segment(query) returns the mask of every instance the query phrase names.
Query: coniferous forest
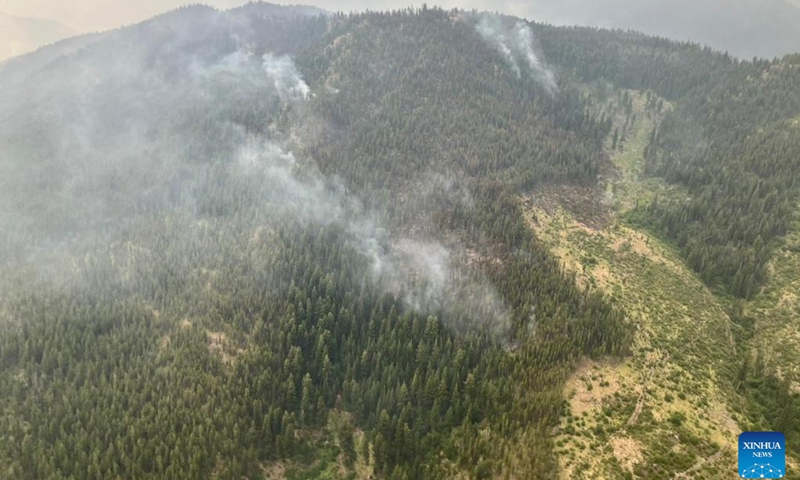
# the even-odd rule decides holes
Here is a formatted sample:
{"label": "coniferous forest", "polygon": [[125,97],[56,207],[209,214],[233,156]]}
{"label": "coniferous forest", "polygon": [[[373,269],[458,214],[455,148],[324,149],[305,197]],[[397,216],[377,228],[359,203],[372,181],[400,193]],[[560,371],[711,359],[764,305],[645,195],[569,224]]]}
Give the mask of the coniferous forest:
{"label": "coniferous forest", "polygon": [[[63,54],[57,44],[0,66],[0,479],[269,478],[275,464],[315,465],[327,457],[341,466],[341,477],[401,479],[490,478],[552,478],[558,467],[553,438],[565,406],[564,383],[582,358],[623,360],[630,353],[636,328],[610,296],[580,284],[529,228],[520,198],[545,187],[568,186],[591,192],[612,168],[605,144],[615,134],[612,116],[597,107],[604,97],[629,88],[651,93],[651,108],[665,114],[650,134],[644,160],[646,174],[682,189],[686,195],[641,202],[627,220],[668,241],[709,288],[732,301],[751,299],[769,280],[769,260],[790,229],[800,198],[800,59],[742,60],[708,49],[627,32],[528,24],[519,19],[433,8],[332,15],[255,3],[225,12],[194,5],[103,35]],[[776,387],[776,394],[755,404],[796,402],[790,393]],[[296,478],[341,478],[311,469]]]}

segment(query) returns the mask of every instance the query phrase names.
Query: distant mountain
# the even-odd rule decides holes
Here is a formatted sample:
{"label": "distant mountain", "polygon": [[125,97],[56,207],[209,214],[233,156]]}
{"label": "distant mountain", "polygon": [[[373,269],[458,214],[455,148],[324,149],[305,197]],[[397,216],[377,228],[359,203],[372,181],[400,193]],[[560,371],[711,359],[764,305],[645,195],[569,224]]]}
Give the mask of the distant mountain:
{"label": "distant mountain", "polygon": [[27,76],[43,68],[55,60],[75,53],[95,41],[104,37],[107,33],[92,33],[70,37],[52,44],[44,46],[33,52],[23,55],[16,56],[0,62],[0,76],[7,85],[17,84],[25,80]]}
{"label": "distant mountain", "polygon": [[[239,0],[228,1],[220,0],[215,2],[211,2],[216,8],[228,8],[234,12],[243,12],[252,15],[258,15],[274,17],[287,17],[308,16],[327,15],[331,12],[315,6],[305,5],[282,5],[265,2],[249,2],[244,4]],[[231,5],[229,7],[225,7],[226,3]]]}
{"label": "distant mountain", "polygon": [[277,5],[266,4],[262,2],[249,2],[245,0],[203,0],[199,1],[181,0],[140,0],[133,2],[121,0],[82,0],[78,2],[71,0],[48,0],[45,7],[39,2],[10,2],[14,5],[7,5],[7,0],[0,0],[0,11],[21,17],[42,18],[54,18],[82,32],[103,31],[143,21],[166,11],[190,4],[203,4],[221,10],[235,9],[248,4],[272,6],[272,14],[279,15],[302,12],[320,12],[316,8],[297,5],[284,6],[279,14],[276,9]]}
{"label": "distant mountain", "polygon": [[76,34],[74,30],[56,21],[50,20],[18,17],[0,13],[0,61],[19,55],[30,52],[40,47]]}
{"label": "distant mountain", "polygon": [[712,46],[743,58],[780,56],[800,51],[800,0],[582,0],[567,0],[559,2],[548,0],[535,0],[525,13],[535,19],[561,24],[576,24],[612,28],[633,29],[678,40],[689,40]]}
{"label": "distant mountain", "polygon": [[[7,85],[18,83],[25,80],[28,76],[62,57],[71,55],[100,39],[113,35],[119,36],[122,29],[112,30],[106,32],[78,35],[70,29],[71,33],[59,39],[41,42],[36,48],[40,50],[25,55],[18,53],[7,56],[0,55],[0,76]],[[262,22],[268,19],[288,19],[296,17],[328,16],[330,12],[316,7],[303,5],[292,5],[284,6],[263,2],[249,2],[240,6],[234,6],[243,3],[238,0],[228,2],[220,1],[214,3],[223,6],[230,6],[229,15],[248,24],[247,28],[255,28],[250,24],[258,19]],[[203,12],[214,15],[214,8],[202,6],[198,6],[191,9],[181,9],[154,17],[153,21],[170,22],[175,17],[191,17],[192,13],[186,12]],[[260,36],[282,36],[284,31],[273,28],[261,32]],[[19,17],[0,14],[3,17],[14,19]],[[4,29],[0,34],[1,39],[7,34]],[[45,48],[38,48],[46,44]]]}

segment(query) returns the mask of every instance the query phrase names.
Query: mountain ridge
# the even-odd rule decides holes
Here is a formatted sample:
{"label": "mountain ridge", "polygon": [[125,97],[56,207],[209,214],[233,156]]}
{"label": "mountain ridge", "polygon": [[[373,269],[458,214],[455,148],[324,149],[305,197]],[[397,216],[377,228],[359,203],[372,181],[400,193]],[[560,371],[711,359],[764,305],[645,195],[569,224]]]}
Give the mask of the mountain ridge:
{"label": "mountain ridge", "polygon": [[7,108],[0,120],[0,227],[0,393],[0,471],[16,478],[150,476],[157,478],[553,478],[553,473],[594,478],[727,478],[737,429],[782,429],[790,441],[800,436],[792,417],[799,404],[793,370],[781,369],[764,343],[798,320],[790,296],[795,272],[770,266],[793,251],[799,184],[796,171],[799,69],[788,59],[744,61],[696,45],[625,32],[531,24],[516,18],[431,8],[276,19],[253,7],[224,12],[194,6],[140,24],[48,48],[0,66],[0,99]]}
{"label": "mountain ridge", "polygon": [[73,29],[53,20],[17,17],[0,12],[0,58],[0,62],[9,58],[25,54],[47,44],[51,44],[77,33]]}

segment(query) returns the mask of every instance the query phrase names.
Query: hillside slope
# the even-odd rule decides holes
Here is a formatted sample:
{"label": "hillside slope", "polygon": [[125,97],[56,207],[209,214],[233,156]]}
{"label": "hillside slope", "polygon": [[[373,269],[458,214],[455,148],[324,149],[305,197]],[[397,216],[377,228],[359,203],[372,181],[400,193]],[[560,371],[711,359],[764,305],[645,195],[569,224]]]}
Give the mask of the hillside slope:
{"label": "hillside slope", "polygon": [[[512,192],[541,181],[593,180],[605,160],[594,147],[607,133],[607,123],[587,113],[578,92],[568,88],[558,97],[536,78],[537,66],[520,50],[513,70],[475,27],[481,19],[437,10],[341,17],[273,16],[269,5],[253,4],[224,13],[195,5],[104,36],[71,53],[6,77],[0,126],[2,190],[3,331],[3,415],[2,470],[19,479],[89,473],[89,478],[148,475],[163,478],[226,478],[266,474],[281,465],[286,475],[347,475],[353,470],[397,478],[512,475],[537,479],[556,467],[546,430],[557,422],[563,382],[579,356],[625,353],[629,336],[619,313],[600,297],[578,288],[528,232]],[[516,20],[491,18],[492,28],[516,29]],[[99,454],[104,439],[113,439],[114,450]],[[519,439],[525,439],[526,457],[516,456]],[[72,415],[72,404],[89,417]]]}
{"label": "hillside slope", "polygon": [[[564,392],[569,404],[562,419],[557,442],[562,478],[711,478],[733,478],[729,466],[735,464],[738,433],[745,430],[776,429],[795,437],[793,423],[784,422],[797,411],[797,395],[780,393],[787,383],[795,390],[798,346],[795,340],[798,317],[795,292],[800,263],[795,261],[797,225],[773,254],[768,283],[750,303],[713,294],[687,266],[675,247],[642,227],[639,204],[687,197],[686,190],[645,174],[646,151],[652,131],[674,107],[662,99],[653,100],[653,94],[626,90],[597,104],[615,117],[615,129],[606,146],[615,168],[605,177],[603,194],[575,196],[575,192],[549,188],[523,199],[531,227],[580,283],[609,295],[612,301],[623,308],[636,330],[631,358],[624,362],[587,360],[567,382]],[[791,456],[790,466],[797,465],[798,458]],[[602,199],[600,210],[591,203]]]}
{"label": "hillside slope", "polygon": [[532,25],[511,17],[431,9],[311,17],[255,2],[224,13],[204,6],[186,7],[132,26],[21,58],[0,70],[0,299],[0,477],[19,478],[459,478],[632,478],[727,478],[736,432],[747,427],[783,429],[791,441],[800,435],[792,377],[773,363],[777,351],[757,347],[796,320],[792,311],[770,310],[771,288],[782,288],[771,266],[793,241],[794,209],[800,199],[798,66],[790,60],[749,63],[705,49],[632,33]]}
{"label": "hillside slope", "polygon": [[[735,463],[736,440],[741,429],[731,408],[733,370],[737,353],[730,320],[722,304],[686,266],[674,248],[648,233],[626,225],[622,219],[638,201],[647,201],[656,191],[666,195],[669,187],[658,180],[642,178],[648,134],[672,106],[665,104],[662,112],[649,110],[645,93],[627,90],[606,103],[616,114],[615,126],[626,134],[626,144],[612,148],[613,138],[606,144],[617,171],[606,185],[607,224],[592,228],[576,219],[574,215],[553,203],[558,192],[544,192],[527,200],[530,225],[570,271],[575,272],[578,282],[603,292],[623,308],[636,329],[632,357],[624,362],[584,362],[564,388],[569,405],[562,419],[558,444],[561,461],[561,478],[624,478],[626,471],[638,478],[729,478],[724,473],[728,465]],[[625,99],[629,97],[636,119],[632,124],[626,120]]]}

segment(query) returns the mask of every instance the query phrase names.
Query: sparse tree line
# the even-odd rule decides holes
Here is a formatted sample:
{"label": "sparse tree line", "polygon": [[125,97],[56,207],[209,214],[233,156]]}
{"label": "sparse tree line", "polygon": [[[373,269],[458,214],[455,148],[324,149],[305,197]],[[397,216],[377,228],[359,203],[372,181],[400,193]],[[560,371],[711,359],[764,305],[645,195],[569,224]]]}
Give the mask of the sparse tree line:
{"label": "sparse tree line", "polygon": [[[315,95],[306,105],[277,109],[244,84],[219,93],[227,100],[163,116],[163,129],[190,128],[204,141],[177,150],[203,168],[179,185],[164,183],[159,197],[131,194],[132,202],[118,204],[124,229],[113,230],[101,245],[77,245],[69,253],[56,251],[52,270],[10,259],[3,264],[0,344],[0,470],[12,478],[257,478],[263,464],[282,459],[313,458],[316,434],[325,435],[331,412],[340,412],[335,441],[348,460],[368,461],[381,479],[452,478],[457,471],[478,479],[513,473],[517,478],[548,478],[556,467],[549,433],[562,413],[562,383],[580,356],[626,355],[631,335],[622,315],[599,294],[583,291],[529,231],[517,195],[551,181],[592,185],[607,161],[600,148],[611,133],[612,120],[596,116],[578,82],[609,80],[617,87],[649,89],[681,105],[654,135],[648,169],[694,192],[690,201],[649,205],[653,222],[682,247],[689,263],[709,280],[744,296],[763,280],[763,265],[772,242],[786,230],[792,193],[796,187],[797,138],[787,128],[797,71],[773,62],[742,63],[698,48],[626,33],[541,27],[541,41],[548,60],[560,70],[560,92],[552,96],[532,78],[517,78],[463,17],[436,9],[292,19],[275,24],[244,9],[231,14],[254,24],[252,42],[258,52],[290,53]],[[300,161],[313,160],[325,175],[339,177],[353,195],[398,234],[410,232],[479,252],[474,269],[487,277],[509,310],[510,330],[500,337],[490,328],[458,329],[463,313],[456,304],[434,312],[414,312],[399,293],[384,291],[368,277],[370,265],[350,232],[335,223],[323,226],[274,214],[259,205],[262,185],[224,170],[229,133],[214,122],[220,116],[251,134],[292,134],[301,114],[307,130],[320,129],[294,152]],[[458,194],[435,189],[420,202],[417,188],[436,173]],[[690,117],[704,136],[692,143],[677,135]],[[528,442],[514,473],[509,461],[521,431]],[[226,52],[231,38],[211,32],[203,37]],[[170,72],[170,56],[154,48],[153,64]],[[189,192],[196,201],[189,209],[170,210]],[[112,181],[97,183],[102,194],[113,191]],[[354,444],[355,429],[364,430],[364,443]],[[744,115],[754,120],[741,128],[735,120]]]}

